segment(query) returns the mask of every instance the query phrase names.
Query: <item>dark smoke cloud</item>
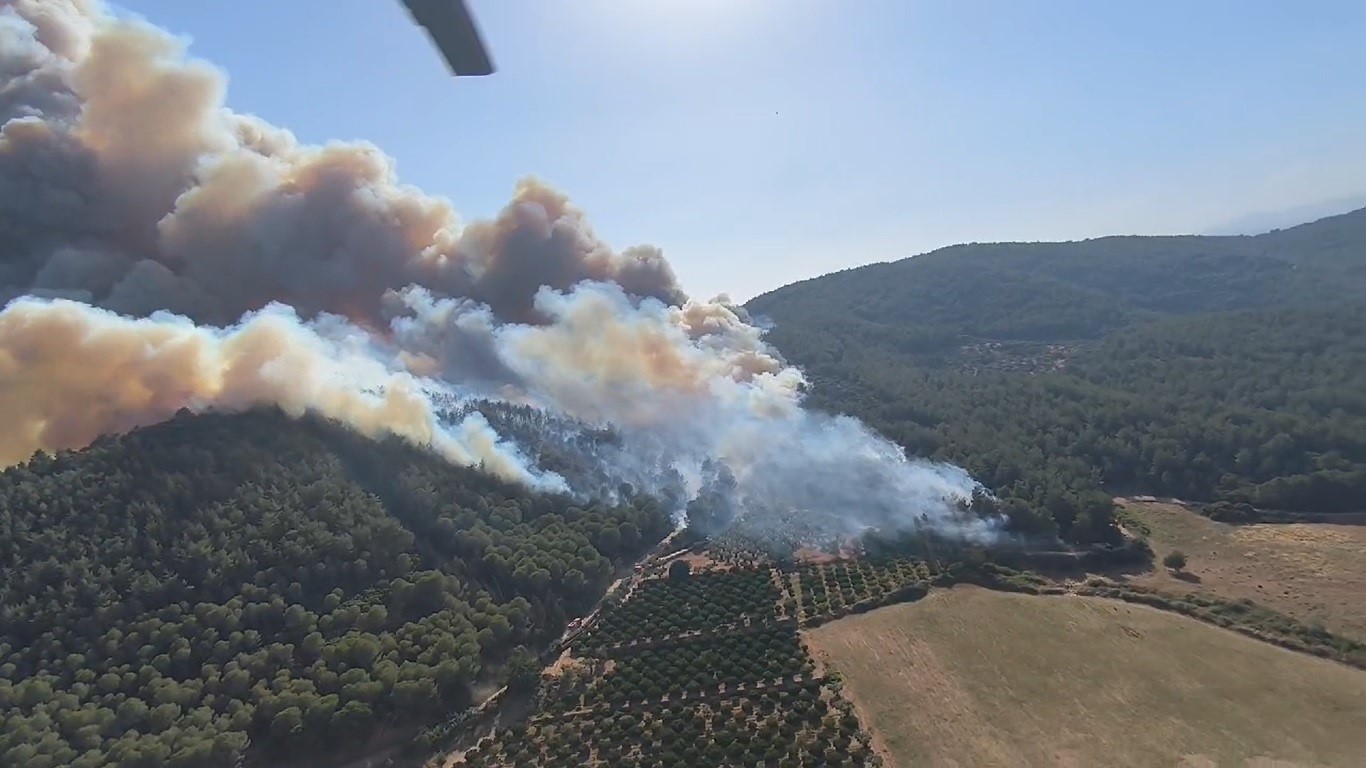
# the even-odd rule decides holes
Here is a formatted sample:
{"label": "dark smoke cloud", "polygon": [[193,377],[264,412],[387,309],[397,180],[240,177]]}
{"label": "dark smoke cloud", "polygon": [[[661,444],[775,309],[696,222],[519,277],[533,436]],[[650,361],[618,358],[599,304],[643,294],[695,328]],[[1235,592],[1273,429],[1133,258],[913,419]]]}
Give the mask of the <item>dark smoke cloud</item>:
{"label": "dark smoke cloud", "polygon": [[227,323],[274,300],[291,305],[307,318],[326,311],[380,328],[385,292],[413,284],[483,303],[503,322],[542,322],[532,303],[542,285],[564,290],[584,280],[615,282],[633,295],[680,303],[685,297],[661,252],[647,245],[616,253],[597,238],[566,196],[534,180],[522,181],[496,219],[463,227],[447,202],[397,182],[390,159],[367,143],[302,146],[287,131],[223,109],[224,77],[208,65],[185,61],[181,44],[147,25],[109,20],[91,3],[9,0],[0,5],[0,113],[5,120],[0,146],[0,226],[7,245],[0,254],[0,296],[40,291],[86,296],[95,304],[135,315],[168,308],[204,322]]}
{"label": "dark smoke cloud", "polygon": [[180,409],[240,409],[273,402],[292,413],[317,410],[369,434],[395,432],[446,456],[537,487],[564,490],[565,479],[528,459],[476,410],[448,407],[477,397],[532,406],[559,419],[539,426],[564,432],[557,462],[593,466],[579,492],[613,493],[621,481],[655,493],[681,510],[690,494],[725,501],[725,516],[820,509],[847,532],[924,520],[964,536],[989,537],[993,527],[957,513],[978,486],[958,468],[914,461],[855,421],[808,412],[801,405],[804,378],[771,349],[746,313],[726,300],[688,299],[659,249],[644,245],[617,252],[601,241],[565,195],[532,178],[518,183],[507,206],[491,220],[463,224],[446,201],[400,183],[389,158],[366,142],[304,145],[287,131],[224,108],[225,78],[207,64],[186,60],[182,44],[147,23],[112,19],[94,0],[0,0],[0,304],[0,417],[9,427],[0,441],[0,464],[22,460],[34,450],[80,447],[97,435],[163,420]]}

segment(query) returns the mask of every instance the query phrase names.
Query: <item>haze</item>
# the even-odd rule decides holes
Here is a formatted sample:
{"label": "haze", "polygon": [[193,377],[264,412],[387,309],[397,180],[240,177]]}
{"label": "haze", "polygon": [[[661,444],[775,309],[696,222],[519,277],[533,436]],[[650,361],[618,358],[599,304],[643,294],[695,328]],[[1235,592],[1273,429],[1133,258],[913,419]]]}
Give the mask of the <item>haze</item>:
{"label": "haze", "polygon": [[397,2],[184,3],[179,0],[126,0],[121,7],[193,40],[189,52],[231,72],[230,106],[290,127],[305,141],[366,138],[396,157],[404,181],[450,198],[464,217],[489,217],[504,204],[516,179],[532,173],[564,189],[590,214],[600,236],[619,248],[646,241],[663,247],[689,293],[746,298],[783,283],[858,264],[898,258],[958,241],[1072,239],[1105,234],[1207,232],[1246,216],[1359,197],[1366,172],[1366,101],[1355,72],[1366,71],[1366,6],[1352,2],[1050,3],[777,2],[472,1],[500,70],[493,78],[455,82]]}

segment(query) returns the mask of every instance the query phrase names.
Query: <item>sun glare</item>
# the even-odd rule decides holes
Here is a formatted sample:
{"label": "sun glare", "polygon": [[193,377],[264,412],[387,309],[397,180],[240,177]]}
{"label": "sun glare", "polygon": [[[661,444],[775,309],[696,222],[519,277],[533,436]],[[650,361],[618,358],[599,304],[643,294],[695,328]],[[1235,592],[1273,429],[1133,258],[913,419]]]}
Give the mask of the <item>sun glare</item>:
{"label": "sun glare", "polygon": [[753,19],[764,4],[756,0],[620,0],[612,3],[605,0],[598,5],[601,13],[633,28],[658,30],[672,37],[689,37],[699,34],[712,34],[731,31]]}

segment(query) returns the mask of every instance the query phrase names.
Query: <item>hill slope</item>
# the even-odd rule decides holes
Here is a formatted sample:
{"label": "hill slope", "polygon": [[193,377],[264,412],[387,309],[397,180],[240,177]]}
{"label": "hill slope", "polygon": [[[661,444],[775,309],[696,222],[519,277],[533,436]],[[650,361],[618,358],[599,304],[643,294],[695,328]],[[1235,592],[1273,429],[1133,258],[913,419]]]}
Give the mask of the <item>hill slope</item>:
{"label": "hill slope", "polygon": [[362,745],[379,726],[402,718],[399,732],[472,701],[474,686],[498,685],[510,660],[523,664],[522,644],[538,651],[558,637],[568,616],[586,611],[607,586],[615,562],[628,561],[671,529],[669,518],[644,499],[629,506],[580,508],[570,498],[532,494],[471,469],[454,467],[397,439],[376,443],[318,419],[290,420],[277,411],[181,418],[119,437],[102,438],[85,451],[40,457],[0,473],[0,713],[0,764],[32,767],[125,765],[232,766],[242,753],[270,759]]}
{"label": "hill slope", "polygon": [[1272,307],[1311,308],[1341,302],[1359,302],[1366,288],[1366,208],[1355,212],[1257,236],[1109,237],[1077,242],[972,244],[954,246],[899,261],[856,268],[782,287],[751,300],[746,308],[781,325],[798,320],[824,319],[875,336],[880,332],[905,352],[931,352],[968,338],[1004,341],[1093,340],[1112,330],[1166,314],[1176,315]]}
{"label": "hill slope", "polygon": [[1008,499],[1018,528],[1085,541],[1113,539],[1111,501],[1102,486],[1206,500],[1248,501],[1269,508],[1357,512],[1366,488],[1366,326],[1366,209],[1298,227],[1254,237],[1117,237],[1081,242],[958,246],[892,263],[859,268],[788,286],[751,300],[746,309],[774,323],[769,339],[812,376],[815,404],[859,416],[915,453],[960,462]]}
{"label": "hill slope", "polygon": [[1366,747],[1359,716],[1366,706],[1366,673],[1281,649],[1182,617],[1098,598],[1029,596],[957,586],[916,603],[893,606],[824,625],[809,634],[817,655],[842,676],[895,765],[1234,765],[1259,756],[1304,765],[1356,766]]}

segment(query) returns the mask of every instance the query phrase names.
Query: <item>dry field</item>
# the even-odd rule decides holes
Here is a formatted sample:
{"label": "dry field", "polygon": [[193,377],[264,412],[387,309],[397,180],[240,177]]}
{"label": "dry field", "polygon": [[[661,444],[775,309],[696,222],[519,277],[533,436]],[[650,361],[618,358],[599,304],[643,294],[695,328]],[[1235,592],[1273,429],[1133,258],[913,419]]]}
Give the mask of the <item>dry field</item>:
{"label": "dry field", "polygon": [[1178,548],[1188,556],[1187,574],[1178,578],[1160,567],[1153,572],[1129,577],[1133,583],[1171,592],[1201,590],[1232,599],[1248,598],[1306,622],[1318,622],[1331,631],[1366,641],[1366,526],[1315,523],[1234,525],[1216,522],[1174,503],[1121,501],[1123,507],[1149,527],[1149,538],[1159,561],[1167,552]]}
{"label": "dry field", "polygon": [[891,765],[902,766],[1241,766],[1366,766],[1366,672],[1283,649],[1177,615],[1122,602],[1074,596],[1043,597],[958,587],[934,592],[921,602],[898,605],[835,621],[808,632],[808,643],[827,668],[841,673],[866,725],[871,725]]}

